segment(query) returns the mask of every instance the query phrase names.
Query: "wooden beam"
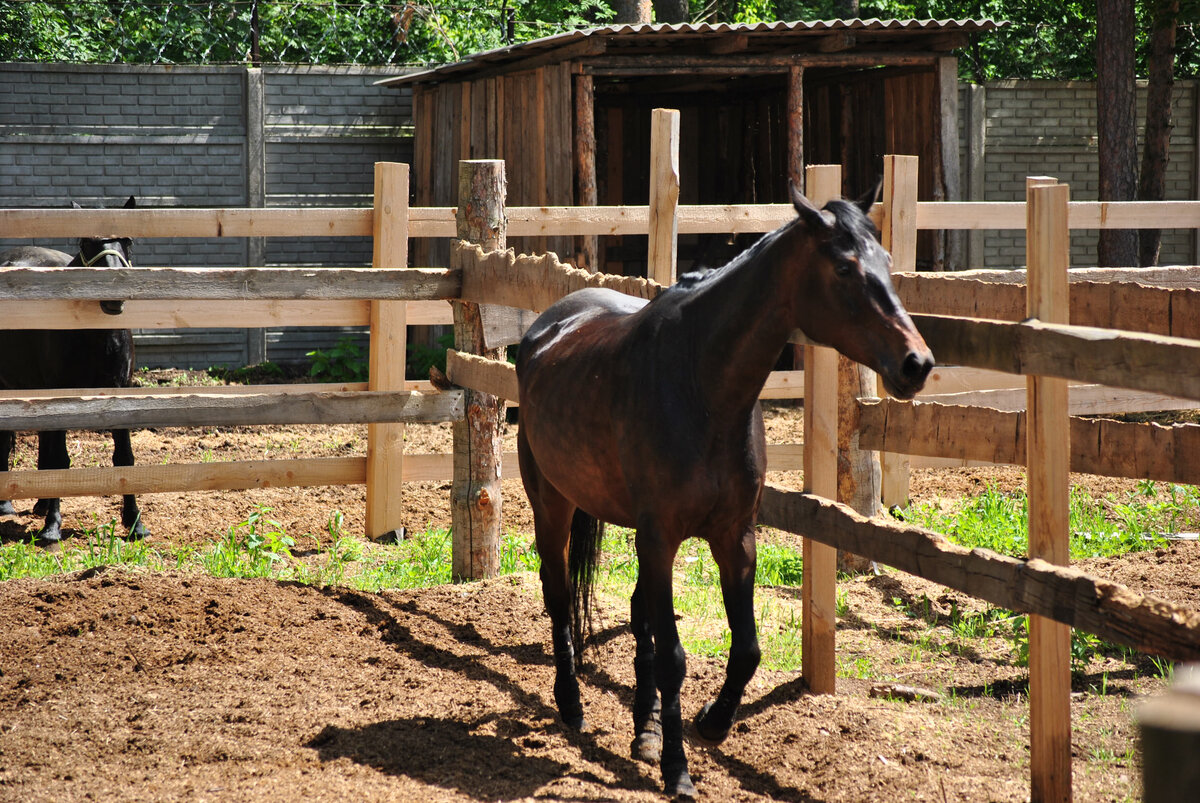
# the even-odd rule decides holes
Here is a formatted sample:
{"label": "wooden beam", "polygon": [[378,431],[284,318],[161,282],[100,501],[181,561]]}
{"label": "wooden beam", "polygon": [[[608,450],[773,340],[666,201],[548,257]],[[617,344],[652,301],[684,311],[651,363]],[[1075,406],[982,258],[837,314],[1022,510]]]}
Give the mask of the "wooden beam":
{"label": "wooden beam", "polygon": [[[1053,376],[1031,375],[1027,377],[1028,405],[1026,436],[1026,468],[1028,492],[1028,557],[1066,566],[1069,562],[1069,460],[1068,389],[1065,379]],[[1071,633],[1068,625],[1034,614],[1029,619],[1030,756],[1032,801],[1071,801]],[[1026,263],[1028,267],[1027,316],[1049,323],[1064,324],[1070,323],[1067,274],[1070,258],[1068,218],[1069,188],[1053,179],[1027,178]]]}
{"label": "wooden beam", "polygon": [[[369,326],[369,300],[303,301],[270,300],[264,301],[224,301],[218,304],[208,301],[126,301],[121,315],[113,316],[103,313],[96,301],[42,300],[10,300],[0,300],[0,329],[96,329],[100,328],[165,329],[212,327],[242,328],[247,321],[254,321],[256,325],[270,328],[292,326]],[[452,309],[447,301],[415,301],[407,304],[409,325],[435,325],[452,323]]]}
{"label": "wooden beam", "polygon": [[[45,398],[90,396],[95,397],[171,396],[198,393],[213,395],[250,395],[267,393],[276,394],[345,393],[367,390],[367,383],[363,382],[327,383],[317,383],[262,385],[211,385],[173,386],[139,386],[124,388],[81,388],[0,390],[0,400],[17,399],[25,400]],[[437,392],[430,381],[406,381],[404,391],[432,394]]]}
{"label": "wooden beam", "polygon": [[[1027,419],[1025,413],[918,401],[909,403],[887,399],[860,401],[860,444],[864,447],[928,457],[949,458],[998,464],[1021,465],[1027,464]],[[1071,417],[1067,426],[1070,436],[1069,468],[1073,472],[1200,485],[1200,425],[1164,425]]]}
{"label": "wooden beam", "polygon": [[512,402],[519,402],[519,392],[515,366],[509,362],[489,359],[477,355],[464,353],[452,349],[447,351],[447,377],[453,383],[461,387],[484,392]]}
{"label": "wooden beam", "polygon": [[517,255],[510,250],[485,252],[478,246],[460,241],[451,250],[451,263],[465,276],[461,299],[478,303],[497,304],[540,312],[570,292],[587,287],[606,287],[637,297],[651,299],[664,288],[646,279],[589,272],[560,263],[554,254],[535,256]]}
{"label": "wooden beam", "polygon": [[883,519],[867,519],[843,504],[809,494],[790,492],[771,486],[765,489],[758,522],[820,541],[832,547],[847,550],[999,606],[1020,612],[1037,614],[1145,652],[1178,660],[1200,660],[1200,612],[1141,594],[1116,583],[1090,576],[1070,567],[1057,566],[1038,559],[1020,560],[979,548],[969,549],[950,543],[939,533]]}
{"label": "wooden beam", "polygon": [[[404,425],[396,422],[373,422],[368,424],[367,446],[365,530],[368,538],[378,538],[403,526],[403,495]],[[387,271],[405,272],[408,260],[408,224],[409,168],[407,164],[381,162],[375,164],[372,273]],[[369,316],[370,335],[368,375],[368,386],[371,391],[395,391],[405,386],[407,343],[407,305],[402,301],[371,301]]]}
{"label": "wooden beam", "polygon": [[[574,155],[576,190],[576,202],[579,206],[596,207],[598,200],[596,165],[596,138],[594,108],[595,104],[593,77],[589,75],[574,75],[574,82]],[[598,237],[594,234],[578,234],[577,239],[577,266],[593,272],[599,269],[598,258]],[[510,227],[515,231],[516,227],[510,213]]]}
{"label": "wooden beam", "polygon": [[19,431],[67,429],[93,429],[301,424],[400,422],[427,423],[462,419],[463,401],[460,394],[454,392],[426,394],[401,390],[391,391],[281,393],[177,393],[162,395],[20,398],[0,399],[0,428]]}
{"label": "wooden beam", "polygon": [[1035,374],[1147,391],[1200,401],[1200,342],[1186,339],[1032,321],[1016,323],[913,314],[913,320],[938,358],[950,364],[971,366],[1016,374]]}
{"label": "wooden beam", "polygon": [[651,122],[649,206],[650,210],[648,248],[648,278],[665,287],[674,283],[677,257],[677,212],[680,189],[679,176],[679,111],[667,109],[653,109]]}
{"label": "wooden beam", "polygon": [[[915,271],[917,248],[916,209],[918,190],[919,156],[885,155],[884,162],[882,217],[880,228],[882,245],[892,255],[892,271]],[[889,508],[895,506],[906,507],[908,503],[910,480],[910,465],[906,455],[888,452],[880,455],[881,486],[880,491],[883,505]],[[880,379],[874,394],[882,398],[888,395]]]}
{"label": "wooden beam", "polygon": [[364,268],[0,268],[0,298],[27,300],[102,300],[115,298],[142,300],[337,300],[352,299],[431,300],[456,298],[462,282],[457,274],[444,268],[408,268],[400,266],[386,269]]}

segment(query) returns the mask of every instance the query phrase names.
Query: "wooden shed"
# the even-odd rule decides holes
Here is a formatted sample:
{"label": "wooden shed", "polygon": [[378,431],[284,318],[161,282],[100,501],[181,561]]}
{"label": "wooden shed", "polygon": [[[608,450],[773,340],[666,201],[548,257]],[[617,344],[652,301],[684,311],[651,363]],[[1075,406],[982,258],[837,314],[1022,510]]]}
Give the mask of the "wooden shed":
{"label": "wooden shed", "polygon": [[[381,81],[386,85],[412,88],[415,129],[412,203],[422,206],[456,206],[456,165],[460,159],[505,158],[509,205],[615,205],[648,203],[650,117],[652,108],[673,108],[681,111],[681,204],[785,203],[789,178],[801,186],[804,164],[841,163],[848,195],[868,190],[881,174],[884,153],[919,155],[922,201],[959,198],[957,60],[953,51],[968,44],[972,35],[1000,25],[990,20],[851,20],[752,24],[624,25],[573,31],[472,56],[461,62]],[[646,237],[615,236],[598,238],[512,238],[518,250],[549,250],[605,272],[645,275]],[[720,264],[739,245],[724,237],[680,237],[679,268]],[[955,244],[929,231],[919,244],[919,263],[930,268],[954,265]],[[413,255],[421,263],[445,261],[444,243],[423,243]]]}

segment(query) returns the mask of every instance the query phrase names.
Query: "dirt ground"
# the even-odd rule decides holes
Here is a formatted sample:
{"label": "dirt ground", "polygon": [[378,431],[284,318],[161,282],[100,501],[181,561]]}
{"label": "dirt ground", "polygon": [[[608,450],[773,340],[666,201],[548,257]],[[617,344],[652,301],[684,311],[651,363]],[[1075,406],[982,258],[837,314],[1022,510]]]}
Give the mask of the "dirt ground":
{"label": "dirt ground", "polygon": [[[260,580],[220,580],[191,573],[99,569],[46,579],[0,583],[0,800],[526,800],[619,801],[660,799],[658,770],[631,760],[632,638],[627,634],[628,600],[602,599],[601,630],[582,686],[590,729],[581,735],[564,731],[554,711],[548,623],[533,574],[423,590],[368,593]],[[836,697],[807,694],[798,671],[758,671],[731,737],[717,749],[688,745],[693,777],[706,800],[927,801],[1022,801],[1029,797],[1027,673],[1007,640],[981,640],[951,649],[929,649],[930,638],[949,643],[949,612],[983,608],[963,595],[887,570],[840,583],[848,607],[838,623],[839,685]],[[1140,785],[1134,710],[1139,696],[1164,690],[1151,662],[1098,654],[1075,679],[1072,706],[1075,797],[1084,801],[1139,799]],[[332,510],[342,510],[348,532],[363,531],[363,490],[358,487],[151,495],[141,498],[152,545],[207,545],[262,504],[297,538],[297,553],[329,542],[325,527]],[[142,431],[133,436],[138,463],[364,454],[364,426]],[[1200,604],[1196,543],[1087,563],[1095,573],[1191,607]],[[970,495],[990,483],[1005,489],[1021,485],[1021,472],[1004,469],[918,471],[913,486],[915,501]],[[448,485],[424,484],[406,492],[409,529],[449,526]],[[689,718],[716,693],[725,671],[718,659],[690,655],[682,703]],[[120,515],[117,499],[65,499],[64,527],[69,540]],[[69,440],[75,465],[106,465],[110,446],[99,436],[80,433]],[[533,529],[518,481],[505,481],[506,527],[527,536]],[[938,691],[941,701],[905,702],[871,696],[884,680]],[[448,449],[448,424],[409,428],[410,452]],[[0,518],[0,539],[7,543],[37,531],[27,500],[16,517]],[[768,415],[774,441],[798,440],[799,414],[781,407]],[[761,589],[758,605],[798,605],[799,588]],[[1134,483],[1077,477],[1098,492],[1124,493]],[[33,438],[22,436],[17,468],[33,467]],[[797,486],[796,475],[774,475],[771,481]],[[763,540],[792,537],[764,531]],[[909,615],[922,605],[928,619]]]}

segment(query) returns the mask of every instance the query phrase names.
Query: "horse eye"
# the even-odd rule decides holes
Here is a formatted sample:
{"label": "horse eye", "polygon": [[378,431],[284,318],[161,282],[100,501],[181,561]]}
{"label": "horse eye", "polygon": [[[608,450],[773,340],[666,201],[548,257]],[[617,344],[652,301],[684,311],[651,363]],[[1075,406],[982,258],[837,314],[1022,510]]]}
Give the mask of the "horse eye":
{"label": "horse eye", "polygon": [[852,260],[846,260],[835,263],[835,276],[844,277],[851,275],[854,269],[856,263]]}

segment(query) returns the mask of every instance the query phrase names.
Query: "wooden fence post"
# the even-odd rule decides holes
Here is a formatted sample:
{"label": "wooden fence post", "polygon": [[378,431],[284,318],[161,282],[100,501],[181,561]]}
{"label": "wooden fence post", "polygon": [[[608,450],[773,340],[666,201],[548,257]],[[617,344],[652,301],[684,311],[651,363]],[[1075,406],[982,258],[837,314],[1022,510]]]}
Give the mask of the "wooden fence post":
{"label": "wooden fence post", "polygon": [[677,110],[653,109],[652,114],[651,143],[651,169],[649,193],[649,228],[648,277],[664,286],[673,285],[676,271],[679,185],[679,126],[680,114]]}
{"label": "wooden fence post", "polygon": [[[452,543],[452,576],[457,580],[480,579],[498,574],[502,499],[500,482],[502,461],[500,431],[503,420],[504,401],[492,395],[472,390],[465,390],[465,419],[453,423],[453,483],[451,493]],[[461,239],[481,245],[486,252],[506,248],[506,222],[505,213],[506,179],[503,160],[465,160],[459,162],[457,222],[457,235]],[[504,348],[486,348],[480,305],[471,302],[453,301],[455,350],[497,360],[505,360]]]}
{"label": "wooden fence post", "polygon": [[[404,425],[392,423],[368,424],[366,480],[366,535],[370,538],[379,538],[401,527],[403,520],[403,489]],[[408,222],[409,164],[380,162],[374,165],[373,263],[374,268],[406,268],[408,259]],[[370,329],[368,390],[404,390],[406,365],[406,301],[373,301],[370,305]]]}
{"label": "wooden fence post", "polygon": [[[806,492],[836,500],[838,487],[838,353],[828,347],[804,346],[804,488]],[[802,672],[809,689],[815,693],[834,693],[836,689],[835,637],[836,617],[836,549],[805,537],[802,544]],[[819,205],[840,193],[841,180],[840,165],[811,165],[806,168],[806,184],[809,199]]]}
{"label": "wooden fence post", "polygon": [[[883,214],[880,228],[882,244],[892,255],[892,271],[915,271],[917,235],[916,223],[919,157],[904,155],[886,155],[884,159]],[[880,454],[882,503],[886,507],[907,506],[909,500],[910,462],[907,455],[884,452]],[[887,395],[880,379],[876,392],[881,398]]]}
{"label": "wooden fence post", "polygon": [[[1069,562],[1069,433],[1067,380],[1031,375],[1027,379],[1027,463],[1029,519],[1029,556],[1066,566]],[[1031,799],[1036,803],[1071,800],[1070,627],[1041,617],[1029,616],[1029,675],[1031,762]],[[1069,324],[1068,286],[1069,244],[1068,215],[1069,187],[1050,178],[1027,178],[1027,315],[1049,323]]]}
{"label": "wooden fence post", "polygon": [[[577,187],[576,203],[580,206],[596,206],[598,201],[595,150],[596,137],[594,109],[594,84],[592,75],[582,74],[574,77],[574,156]],[[576,258],[577,266],[594,273],[600,269],[599,240],[597,234],[576,235],[577,251]]]}

